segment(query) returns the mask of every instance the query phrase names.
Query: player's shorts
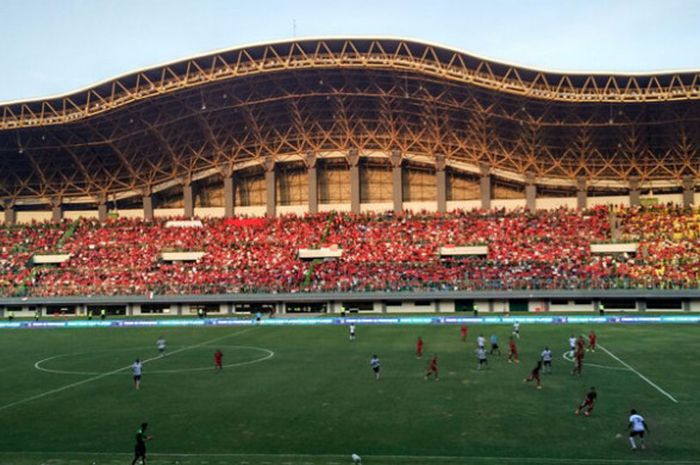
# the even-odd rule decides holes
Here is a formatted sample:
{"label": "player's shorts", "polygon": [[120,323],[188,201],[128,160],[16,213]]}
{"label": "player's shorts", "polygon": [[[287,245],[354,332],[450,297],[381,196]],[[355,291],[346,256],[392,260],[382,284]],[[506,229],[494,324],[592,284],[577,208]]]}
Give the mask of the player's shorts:
{"label": "player's shorts", "polygon": [[497,343],[493,344],[491,344],[491,348],[494,349],[498,349],[499,347]]}
{"label": "player's shorts", "polygon": [[543,365],[546,366],[550,366],[551,368],[552,362],[551,360],[550,360],[548,361],[543,361]]}
{"label": "player's shorts", "polygon": [[630,433],[630,437],[639,436],[637,437],[643,438],[644,436],[645,431],[641,430],[643,431],[631,431]]}
{"label": "player's shorts", "polygon": [[140,381],[141,377],[141,375],[133,375],[134,382],[135,381]]}
{"label": "player's shorts", "polygon": [[141,445],[137,444],[135,447],[135,457],[140,458],[145,458],[146,454],[146,449],[145,445]]}
{"label": "player's shorts", "polygon": [[353,337],[355,337],[355,332],[353,331],[354,332],[350,332],[350,336]]}
{"label": "player's shorts", "polygon": [[372,369],[374,372],[375,373],[379,373],[380,369],[380,367],[372,367]]}
{"label": "player's shorts", "polygon": [[488,360],[486,359],[479,359],[479,364],[486,364]]}
{"label": "player's shorts", "polygon": [[587,399],[585,399],[583,404],[585,405],[583,406],[588,406],[593,407],[595,404],[595,400]]}

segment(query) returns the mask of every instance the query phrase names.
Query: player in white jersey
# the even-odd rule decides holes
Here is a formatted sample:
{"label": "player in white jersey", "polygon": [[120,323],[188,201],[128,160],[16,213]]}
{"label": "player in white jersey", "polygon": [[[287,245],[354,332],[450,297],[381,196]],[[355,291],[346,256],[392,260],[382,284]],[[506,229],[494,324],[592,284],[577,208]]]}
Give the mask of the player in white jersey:
{"label": "player in white jersey", "polygon": [[353,465],[360,465],[362,464],[362,460],[360,456],[358,454],[354,453],[350,455],[353,463]]}
{"label": "player in white jersey", "polygon": [[135,387],[138,391],[140,388],[140,383],[142,372],[142,362],[138,359],[136,359],[134,363],[131,366],[132,373]]}
{"label": "player in white jersey", "polygon": [[482,333],[477,338],[477,348],[480,349],[484,349],[485,347],[485,338]]}
{"label": "player in white jersey", "polygon": [[370,364],[372,369],[375,375],[375,379],[378,380],[380,379],[380,370],[381,364],[379,359],[376,354],[371,357]]}
{"label": "player in white jersey", "polygon": [[520,327],[520,323],[516,321],[513,325],[512,334],[514,336],[518,339],[520,338],[520,333],[519,335]]}
{"label": "player in white jersey", "polygon": [[157,345],[157,349],[161,357],[165,356],[166,346],[166,342],[165,340],[162,336],[158,338],[156,345]]}
{"label": "player in white jersey", "polygon": [[543,363],[543,373],[548,374],[552,374],[552,351],[547,347],[545,347],[541,354],[541,359]]}
{"label": "player in white jersey", "polygon": [[569,356],[573,358],[575,352],[577,339],[574,335],[571,335],[568,340],[570,349],[569,350]]}
{"label": "player in white jersey", "polygon": [[482,366],[486,368],[488,364],[488,361],[485,348],[481,345],[476,351],[478,361],[477,366],[477,370],[481,370]]}
{"label": "player in white jersey", "polygon": [[354,323],[350,323],[349,328],[349,337],[350,341],[354,341],[356,337],[356,328]]}
{"label": "player in white jersey", "polygon": [[632,409],[630,413],[628,428],[630,431],[629,440],[632,450],[636,450],[637,446],[635,442],[635,437],[639,437],[640,441],[641,449],[645,449],[644,434],[649,431],[649,429],[643,417],[637,413],[636,409]]}

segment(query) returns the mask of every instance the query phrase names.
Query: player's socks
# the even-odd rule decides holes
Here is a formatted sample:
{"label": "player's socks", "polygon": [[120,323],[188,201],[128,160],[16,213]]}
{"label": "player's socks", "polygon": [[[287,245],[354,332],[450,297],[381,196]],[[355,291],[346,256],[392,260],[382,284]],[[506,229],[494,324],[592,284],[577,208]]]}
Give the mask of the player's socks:
{"label": "player's socks", "polygon": [[633,437],[630,436],[629,439],[630,444],[632,448],[632,449],[636,449],[636,444]]}

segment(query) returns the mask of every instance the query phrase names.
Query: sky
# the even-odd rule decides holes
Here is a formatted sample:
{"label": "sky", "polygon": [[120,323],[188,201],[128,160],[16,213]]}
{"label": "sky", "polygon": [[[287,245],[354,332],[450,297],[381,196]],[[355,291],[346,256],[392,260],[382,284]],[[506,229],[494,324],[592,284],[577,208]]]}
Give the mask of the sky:
{"label": "sky", "polygon": [[546,70],[630,72],[700,69],[700,0],[344,0],[245,0],[0,0],[0,102],[43,97],[66,93],[136,70],[215,50],[253,43],[302,37],[397,36],[440,44],[496,60]]}

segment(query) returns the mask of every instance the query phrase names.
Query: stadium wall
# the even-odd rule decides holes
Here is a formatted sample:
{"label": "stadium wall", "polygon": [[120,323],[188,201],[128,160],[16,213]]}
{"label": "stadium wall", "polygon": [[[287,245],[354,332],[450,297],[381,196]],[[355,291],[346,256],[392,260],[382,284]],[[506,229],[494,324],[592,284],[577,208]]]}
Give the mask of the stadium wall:
{"label": "stadium wall", "polygon": [[[562,207],[577,208],[577,198],[544,197],[536,199],[536,209],[550,210]],[[52,210],[30,211],[17,211],[16,222],[20,224],[27,224],[34,221],[38,222],[51,221],[52,217]],[[629,196],[606,196],[602,197],[588,197],[586,206],[591,207],[599,205],[618,205],[630,206]],[[506,210],[523,209],[527,207],[526,199],[491,199],[491,208],[505,208]],[[403,202],[404,210],[435,212],[439,209],[436,201],[421,201],[419,202]],[[446,201],[446,211],[461,210],[470,210],[481,207],[481,201],[475,200]],[[266,205],[256,206],[236,206],[235,215],[254,217],[261,217],[266,215]],[[62,212],[63,218],[73,220],[80,218],[98,219],[98,209],[94,210],[69,210]],[[220,218],[225,216],[225,209],[221,207],[200,207],[194,209],[195,217],[203,217]],[[309,212],[308,205],[279,205],[275,207],[277,215],[291,214],[302,215]],[[185,208],[156,208],[153,215],[157,218],[180,217],[185,215]],[[376,212],[393,211],[393,203],[364,203],[360,205],[361,212]],[[111,210],[110,214],[126,218],[145,218],[143,209],[125,209]],[[321,212],[333,211],[350,212],[352,206],[348,203],[335,203],[331,204],[319,204],[317,209]],[[682,205],[682,195],[654,195],[659,203],[670,203]],[[696,202],[700,202],[700,195],[696,194]],[[4,223],[4,217],[0,216],[0,223]]]}
{"label": "stadium wall", "polygon": [[121,309],[125,315],[152,315],[171,316],[194,315],[199,307],[214,315],[225,315],[274,309],[278,313],[318,313],[339,314],[344,307],[347,311],[378,314],[410,313],[472,313],[475,308],[482,314],[573,313],[596,313],[604,306],[606,313],[646,312],[653,313],[673,313],[700,312],[700,289],[692,290],[574,290],[531,291],[419,292],[400,292],[273,294],[172,295],[165,296],[93,296],[30,298],[0,298],[0,316],[6,317],[10,309],[16,317],[33,317],[37,308],[43,316],[64,311],[67,317],[85,316],[87,309]]}

